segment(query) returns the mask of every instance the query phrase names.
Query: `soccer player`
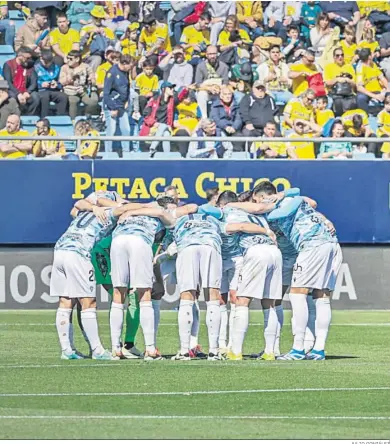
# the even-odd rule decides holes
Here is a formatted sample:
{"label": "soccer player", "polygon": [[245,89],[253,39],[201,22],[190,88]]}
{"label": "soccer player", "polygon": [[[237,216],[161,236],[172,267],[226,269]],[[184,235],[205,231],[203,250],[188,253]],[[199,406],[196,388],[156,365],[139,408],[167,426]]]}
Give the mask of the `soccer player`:
{"label": "soccer player", "polygon": [[60,299],[56,317],[56,325],[62,352],[61,358],[67,360],[80,359],[80,356],[73,351],[70,341],[70,319],[75,299],[79,300],[82,307],[81,320],[92,351],[92,359],[101,360],[109,360],[113,359],[112,355],[104,349],[99,337],[96,310],[96,284],[91,257],[92,250],[96,244],[112,232],[120,216],[125,212],[133,208],[132,204],[114,209],[104,209],[93,206],[88,202],[80,202],[80,206],[94,207],[92,213],[82,212],[73,220],[68,230],[64,233],[56,244],[50,287],[50,295]]}
{"label": "soccer player", "polygon": [[[323,216],[314,210],[308,202],[308,198],[295,197],[283,199],[279,204],[279,208],[268,215],[268,219],[277,223],[278,227],[294,246],[298,253],[293,273],[289,298],[291,302],[293,313],[295,334],[293,347],[291,351],[278,359],[285,360],[325,360],[325,345],[331,321],[331,312],[330,299],[342,261],[342,253],[336,237],[328,228]],[[304,348],[304,341],[309,315],[306,297],[313,288],[313,297],[316,308],[315,342],[313,350],[306,355]],[[271,182],[264,182],[254,189],[253,198],[256,202],[277,195],[276,190]]]}

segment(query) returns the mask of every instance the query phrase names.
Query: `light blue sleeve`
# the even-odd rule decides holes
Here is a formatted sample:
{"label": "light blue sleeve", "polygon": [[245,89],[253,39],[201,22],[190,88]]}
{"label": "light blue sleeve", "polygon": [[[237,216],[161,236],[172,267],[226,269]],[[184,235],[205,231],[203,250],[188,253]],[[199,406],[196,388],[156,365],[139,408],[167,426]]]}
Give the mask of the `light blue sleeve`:
{"label": "light blue sleeve", "polygon": [[304,200],[302,197],[295,197],[290,200],[289,198],[289,202],[275,210],[270,213],[267,218],[269,221],[273,221],[284,218],[289,217],[297,211],[297,210]]}
{"label": "light blue sleeve", "polygon": [[301,191],[300,188],[292,188],[286,191],[285,192],[285,197],[296,197],[301,195]]}
{"label": "light blue sleeve", "polygon": [[218,208],[208,204],[203,205],[198,208],[198,213],[201,214],[208,216],[211,216],[219,220],[221,220],[223,218],[223,214],[222,210]]}

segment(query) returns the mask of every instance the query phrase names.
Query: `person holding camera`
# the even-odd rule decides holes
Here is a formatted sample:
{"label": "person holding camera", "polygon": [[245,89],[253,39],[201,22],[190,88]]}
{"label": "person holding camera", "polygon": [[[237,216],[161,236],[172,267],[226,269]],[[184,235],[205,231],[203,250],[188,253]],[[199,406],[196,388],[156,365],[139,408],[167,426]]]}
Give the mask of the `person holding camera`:
{"label": "person holding camera", "polygon": [[192,84],[193,80],[194,71],[192,66],[185,60],[184,49],[180,46],[175,46],[172,52],[162,59],[159,66],[164,75],[164,80],[168,82],[176,85],[176,91],[183,87],[187,87]]}
{"label": "person holding camera", "polygon": [[324,81],[329,94],[333,100],[333,107],[336,118],[342,116],[346,111],[357,107],[355,90],[356,92],[356,76],[355,71],[352,65],[345,62],[344,52],[342,48],[336,48],[333,53],[334,63],[329,64],[325,67],[324,74]]}

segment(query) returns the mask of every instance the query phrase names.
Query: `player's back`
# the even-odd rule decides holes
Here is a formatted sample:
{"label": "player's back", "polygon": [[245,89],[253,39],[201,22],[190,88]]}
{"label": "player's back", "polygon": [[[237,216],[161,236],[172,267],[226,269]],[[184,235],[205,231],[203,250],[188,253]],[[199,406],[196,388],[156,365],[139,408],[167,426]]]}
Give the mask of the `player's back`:
{"label": "player's back", "polygon": [[[240,233],[239,242],[244,254],[251,247],[257,245],[275,245],[271,238],[264,234],[256,234]],[[257,216],[253,215],[243,212],[241,223],[252,223],[260,226],[266,229],[270,229],[267,220],[262,216]]]}
{"label": "player's back", "polygon": [[297,257],[297,251],[291,241],[285,235],[281,230],[278,224],[274,222],[269,222],[269,225],[271,229],[275,234],[277,238],[277,243],[283,257],[283,260],[293,257]]}
{"label": "player's back", "polygon": [[103,225],[92,212],[82,212],[74,219],[67,230],[56,243],[55,250],[62,250],[73,251],[89,259],[91,258],[91,253],[95,245],[103,239],[110,235],[115,227],[118,219],[113,214],[113,209],[107,209],[108,222]]}
{"label": "player's back", "polygon": [[[222,245],[222,256],[223,260],[228,260],[232,258],[242,256],[242,249],[240,245],[240,234],[238,233],[232,235],[228,235],[221,233]],[[223,208],[223,222],[227,224],[232,223],[239,223],[246,218],[246,213],[241,210],[234,208],[228,207]]]}
{"label": "player's back", "polygon": [[122,235],[132,235],[141,237],[148,245],[152,246],[157,235],[165,230],[165,228],[160,219],[147,216],[128,216],[121,218],[113,234],[113,238]]}
{"label": "player's back", "polygon": [[197,245],[207,245],[212,247],[221,253],[222,240],[221,237],[221,224],[216,218],[202,214],[193,214],[179,218],[176,224],[174,234],[176,244],[179,252],[188,246]]}

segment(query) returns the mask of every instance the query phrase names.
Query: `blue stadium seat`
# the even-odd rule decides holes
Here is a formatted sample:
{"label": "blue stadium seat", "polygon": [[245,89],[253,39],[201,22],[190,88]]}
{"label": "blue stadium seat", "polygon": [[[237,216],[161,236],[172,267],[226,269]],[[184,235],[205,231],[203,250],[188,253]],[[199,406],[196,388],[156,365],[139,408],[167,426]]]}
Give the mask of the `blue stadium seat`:
{"label": "blue stadium seat", "polygon": [[21,116],[21,119],[22,127],[28,131],[33,131],[35,128],[36,122],[41,119],[40,118],[39,116]]}
{"label": "blue stadium seat", "polygon": [[73,124],[71,119],[70,116],[66,115],[62,115],[64,116],[49,116],[48,118],[50,122],[52,127],[59,126],[57,127],[62,126],[60,127],[68,126],[73,128]]}
{"label": "blue stadium seat", "polygon": [[233,152],[232,155],[231,159],[238,160],[246,160],[250,159],[249,153],[243,152]]}
{"label": "blue stadium seat", "polygon": [[15,54],[0,54],[0,67],[3,68],[4,64],[15,57]]}
{"label": "blue stadium seat", "polygon": [[14,55],[15,53],[14,48],[10,45],[0,45],[0,54],[2,55],[9,54]]}
{"label": "blue stadium seat", "polygon": [[10,20],[19,21],[19,20],[24,21],[23,13],[18,10],[9,10],[8,12]]}
{"label": "blue stadium seat", "polygon": [[148,152],[130,152],[128,153],[124,152],[123,155],[123,159],[130,160],[146,160],[150,159],[150,153]]}
{"label": "blue stadium seat", "polygon": [[17,20],[13,19],[15,24],[15,29],[17,33],[19,29],[26,23],[24,19],[19,19]]}
{"label": "blue stadium seat", "polygon": [[371,116],[369,116],[369,125],[373,132],[376,133],[378,129],[377,117]]}
{"label": "blue stadium seat", "polygon": [[105,153],[107,152],[99,152],[97,156],[97,159],[101,158],[103,160],[115,160],[119,159],[119,156],[117,152]]}
{"label": "blue stadium seat", "polygon": [[373,160],[375,159],[375,155],[372,153],[354,153],[353,155],[353,159],[356,160]]}
{"label": "blue stadium seat", "polygon": [[157,152],[154,157],[154,159],[159,160],[167,160],[182,159],[182,157],[180,153],[178,152],[171,152],[167,153],[163,152]]}

